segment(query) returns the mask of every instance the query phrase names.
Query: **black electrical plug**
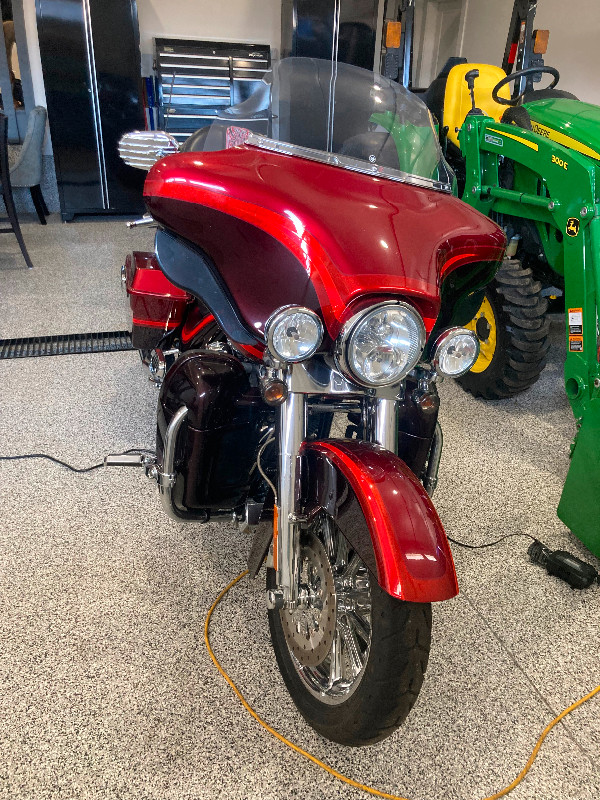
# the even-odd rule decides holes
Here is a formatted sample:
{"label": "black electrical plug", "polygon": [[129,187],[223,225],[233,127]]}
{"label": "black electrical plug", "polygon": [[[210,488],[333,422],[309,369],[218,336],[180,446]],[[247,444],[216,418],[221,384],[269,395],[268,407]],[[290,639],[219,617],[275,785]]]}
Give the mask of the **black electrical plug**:
{"label": "black electrical plug", "polygon": [[528,549],[528,554],[532,562],[545,567],[548,573],[564,580],[574,589],[586,589],[596,580],[600,581],[600,575],[591,565],[579,559],[568,552],[559,550],[553,551],[535,539]]}

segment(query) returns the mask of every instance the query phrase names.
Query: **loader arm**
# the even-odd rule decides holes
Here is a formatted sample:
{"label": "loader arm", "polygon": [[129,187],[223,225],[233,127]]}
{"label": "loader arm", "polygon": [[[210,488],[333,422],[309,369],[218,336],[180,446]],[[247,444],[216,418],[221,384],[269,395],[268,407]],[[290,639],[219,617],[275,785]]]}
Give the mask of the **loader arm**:
{"label": "loader arm", "polygon": [[[503,214],[535,221],[547,260],[558,272],[564,271],[567,351],[564,374],[566,391],[577,425],[577,433],[572,445],[570,466],[558,510],[559,517],[592,552],[600,557],[600,515],[596,509],[600,493],[600,378],[598,324],[600,313],[600,209],[597,180],[598,161],[533,132],[511,125],[499,123],[488,117],[472,116],[466,120],[459,134],[461,150],[465,158],[466,181],[463,199],[484,214]],[[499,157],[513,160],[515,167],[513,188],[501,188],[499,178]]]}

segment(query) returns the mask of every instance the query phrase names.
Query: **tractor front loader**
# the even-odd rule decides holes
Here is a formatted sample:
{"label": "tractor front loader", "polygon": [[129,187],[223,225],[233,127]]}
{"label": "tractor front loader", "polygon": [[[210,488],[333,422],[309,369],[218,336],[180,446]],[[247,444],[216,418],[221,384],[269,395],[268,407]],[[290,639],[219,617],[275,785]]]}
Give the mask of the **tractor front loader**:
{"label": "tractor front loader", "polygon": [[[577,433],[573,443],[570,467],[558,510],[559,517],[596,555],[600,557],[600,378],[598,321],[600,313],[600,108],[566,98],[555,97],[526,104],[499,118],[475,106],[481,102],[474,88],[485,65],[460,65],[471,107],[457,135],[464,166],[462,199],[503,224],[514,244],[496,278],[494,294],[488,292],[472,323],[482,342],[482,357],[493,361],[495,349],[502,347],[507,354],[503,374],[496,378],[496,386],[517,389],[539,374],[540,357],[545,354],[547,326],[544,301],[529,269],[513,257],[515,240],[522,253],[536,247],[552,271],[563,278],[567,333],[565,387],[577,424]],[[477,394],[477,389],[468,383],[477,380],[478,373],[467,373],[465,386]],[[491,102],[496,103],[503,86],[496,84]],[[495,334],[494,352],[489,340]],[[485,307],[493,304],[491,316]],[[520,77],[515,72],[507,81]]]}
{"label": "tractor front loader", "polygon": [[[533,30],[537,0],[515,0],[502,66],[468,63],[464,57],[452,57],[426,91],[420,94],[435,118],[446,157],[457,176],[458,194],[463,200],[494,219],[505,229],[509,242],[504,263],[486,289],[472,297],[472,327],[480,340],[480,357],[470,372],[458,380],[467,391],[487,399],[507,398],[522,392],[536,381],[545,365],[549,332],[548,304],[553,302],[555,311],[565,309],[567,327],[566,390],[578,427],[572,447],[570,467],[558,510],[559,518],[600,558],[600,377],[598,327],[600,300],[600,107],[580,102],[575,95],[556,87],[560,73],[544,64],[549,32]],[[402,63],[402,83],[411,87],[411,37],[407,35],[394,44],[389,41],[384,70],[393,69],[395,78]],[[410,33],[415,0],[402,2],[402,25],[406,16]],[[545,72],[554,78],[548,89],[535,89]],[[393,134],[392,122],[381,117],[375,121]]]}

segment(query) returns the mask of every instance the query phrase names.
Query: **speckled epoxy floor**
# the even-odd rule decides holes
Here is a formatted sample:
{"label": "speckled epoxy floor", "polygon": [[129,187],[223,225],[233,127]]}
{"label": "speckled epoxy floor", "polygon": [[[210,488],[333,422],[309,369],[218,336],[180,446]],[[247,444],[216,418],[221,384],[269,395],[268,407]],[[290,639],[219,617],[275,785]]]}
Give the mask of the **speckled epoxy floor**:
{"label": "speckled epoxy floor", "polygon": [[[136,470],[114,470],[75,475],[45,462],[0,462],[0,796],[11,799],[88,798],[135,800],[362,798],[364,793],[342,785],[273,740],[248,716],[214,670],[203,645],[203,617],[219,589],[243,568],[248,542],[233,526],[178,525],[163,516],[154,487]],[[213,647],[251,701],[270,723],[336,768],[362,782],[418,800],[471,800],[497,791],[519,772],[542,729],[559,710],[600,683],[599,637],[600,587],[577,593],[527,562],[527,540],[516,537],[491,550],[467,551],[453,547],[462,594],[434,608],[434,633],[430,663],[420,699],[404,726],[386,742],[364,750],[345,749],[318,738],[293,709],[277,672],[268,638],[261,581],[240,584],[214,618]],[[473,400],[450,381],[441,386],[445,448],[436,503],[449,534],[475,543],[520,530],[594,560],[556,518],[555,509],[566,472],[573,421],[561,386],[562,329],[555,324],[550,363],[538,385],[520,398],[491,405]],[[82,466],[99,461],[106,452],[152,444],[155,396],[134,352],[0,362],[0,453],[47,452]],[[93,221],[23,227],[36,270],[23,269],[9,236],[0,241],[0,337],[122,328],[126,319],[117,271],[127,250],[151,244],[150,231],[126,232],[122,222]],[[526,781],[510,795],[521,800],[585,800],[600,795],[600,702],[595,698],[552,731]]]}

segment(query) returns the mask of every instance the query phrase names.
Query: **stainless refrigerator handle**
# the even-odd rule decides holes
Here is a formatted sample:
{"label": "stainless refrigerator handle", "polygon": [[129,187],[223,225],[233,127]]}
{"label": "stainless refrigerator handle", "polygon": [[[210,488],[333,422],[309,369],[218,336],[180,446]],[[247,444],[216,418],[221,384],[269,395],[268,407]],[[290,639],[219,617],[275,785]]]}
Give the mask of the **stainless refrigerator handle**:
{"label": "stainless refrigerator handle", "polygon": [[103,208],[108,210],[110,206],[108,191],[108,185],[105,160],[98,89],[95,64],[95,57],[93,41],[90,4],[88,0],[83,0],[83,14],[90,83],[88,91],[92,96],[92,107],[96,137],[98,159]]}

